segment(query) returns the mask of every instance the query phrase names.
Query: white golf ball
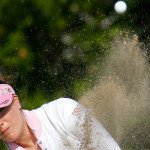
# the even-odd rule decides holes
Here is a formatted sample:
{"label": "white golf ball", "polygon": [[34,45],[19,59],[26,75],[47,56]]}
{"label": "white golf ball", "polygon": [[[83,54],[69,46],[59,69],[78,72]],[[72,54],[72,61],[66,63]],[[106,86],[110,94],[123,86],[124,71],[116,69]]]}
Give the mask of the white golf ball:
{"label": "white golf ball", "polygon": [[123,1],[119,1],[115,3],[114,8],[116,12],[120,14],[124,13],[127,9],[127,4]]}

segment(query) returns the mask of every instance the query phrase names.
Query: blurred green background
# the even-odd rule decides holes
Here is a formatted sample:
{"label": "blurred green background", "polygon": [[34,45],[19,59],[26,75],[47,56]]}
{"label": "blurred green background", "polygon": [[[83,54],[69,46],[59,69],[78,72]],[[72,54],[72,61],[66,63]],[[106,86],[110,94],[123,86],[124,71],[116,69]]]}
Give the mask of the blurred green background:
{"label": "blurred green background", "polygon": [[[38,107],[42,104],[60,97],[69,97],[77,100],[78,98],[94,85],[95,81],[91,76],[88,69],[90,65],[93,65],[97,59],[100,65],[109,51],[110,42],[119,32],[126,31],[135,33],[139,36],[139,40],[145,44],[145,47],[149,47],[150,23],[150,13],[149,8],[150,4],[150,0],[126,0],[127,10],[125,13],[119,14],[114,10],[115,0],[75,0],[77,1],[69,0],[0,0],[0,74],[5,76],[15,89],[21,100],[24,108],[31,109]],[[129,148],[123,148],[126,149],[137,149],[135,144],[130,143]],[[150,145],[146,143],[139,149],[149,149]],[[4,149],[2,142],[1,144],[1,149]],[[147,54],[149,58],[149,50]]]}

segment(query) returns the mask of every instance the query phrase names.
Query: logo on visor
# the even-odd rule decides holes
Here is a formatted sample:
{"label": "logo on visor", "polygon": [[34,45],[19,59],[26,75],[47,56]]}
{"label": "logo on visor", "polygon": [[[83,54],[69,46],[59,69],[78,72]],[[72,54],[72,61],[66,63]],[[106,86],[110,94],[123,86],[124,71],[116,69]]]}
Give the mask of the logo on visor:
{"label": "logo on visor", "polygon": [[9,88],[4,88],[6,89],[1,89],[2,91],[2,95],[6,95],[12,92],[13,91]]}
{"label": "logo on visor", "polygon": [[1,103],[0,104],[0,105],[5,104],[6,104],[10,101],[8,99],[6,100]]}

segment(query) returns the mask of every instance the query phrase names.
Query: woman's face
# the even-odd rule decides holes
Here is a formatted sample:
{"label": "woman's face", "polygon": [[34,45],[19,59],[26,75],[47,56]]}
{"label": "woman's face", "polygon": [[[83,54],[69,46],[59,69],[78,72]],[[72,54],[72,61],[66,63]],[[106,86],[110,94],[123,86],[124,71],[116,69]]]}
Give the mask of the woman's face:
{"label": "woman's face", "polygon": [[14,96],[13,99],[13,103],[8,106],[0,109],[0,139],[5,140],[3,141],[9,142],[16,141],[19,137],[19,135],[20,137],[23,130],[25,122],[24,124],[24,122],[23,115],[21,110],[21,106],[17,96]]}

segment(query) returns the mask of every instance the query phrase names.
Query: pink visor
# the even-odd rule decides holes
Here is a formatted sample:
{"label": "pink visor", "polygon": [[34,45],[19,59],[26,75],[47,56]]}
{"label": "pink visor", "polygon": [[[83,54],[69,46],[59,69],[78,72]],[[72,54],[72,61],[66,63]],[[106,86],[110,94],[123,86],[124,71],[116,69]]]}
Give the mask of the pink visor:
{"label": "pink visor", "polygon": [[11,86],[7,84],[0,84],[0,108],[5,107],[11,104],[13,99],[13,95],[11,94],[15,94],[15,92]]}

